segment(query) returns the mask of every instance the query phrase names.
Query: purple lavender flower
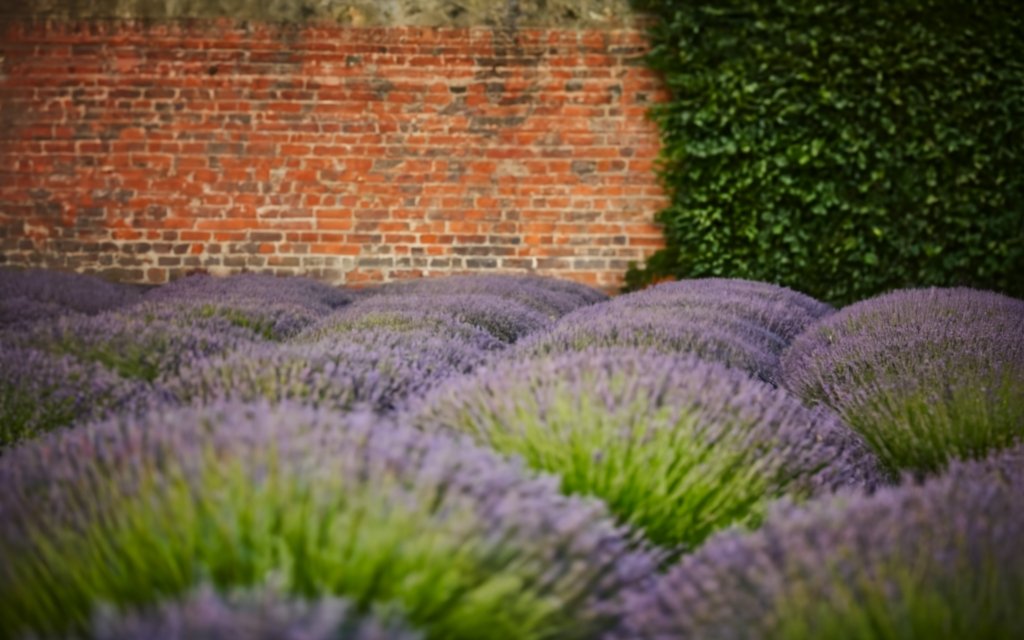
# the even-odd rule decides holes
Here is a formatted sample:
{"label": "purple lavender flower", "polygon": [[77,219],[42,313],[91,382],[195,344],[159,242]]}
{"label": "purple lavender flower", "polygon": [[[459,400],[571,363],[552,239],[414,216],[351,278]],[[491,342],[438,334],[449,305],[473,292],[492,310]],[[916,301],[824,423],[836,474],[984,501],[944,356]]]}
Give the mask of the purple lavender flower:
{"label": "purple lavender flower", "polygon": [[480,328],[487,331],[502,342],[511,343],[527,335],[547,328],[551,321],[539,312],[517,301],[487,294],[456,294],[438,293],[422,294],[411,292],[403,295],[379,295],[353,304],[348,310],[354,314],[376,313],[395,311],[445,314],[457,320]]}
{"label": "purple lavender flower", "polygon": [[487,352],[504,349],[507,345],[485,330],[457,319],[450,314],[434,310],[429,307],[417,309],[388,309],[386,303],[381,310],[373,304],[356,303],[346,308],[328,315],[295,337],[292,342],[298,344],[326,341],[345,342],[349,335],[373,335],[381,332],[416,335],[430,334],[438,338],[445,338]]}
{"label": "purple lavender flower", "polygon": [[300,599],[281,593],[279,589],[263,586],[256,589],[223,595],[207,583],[177,600],[167,600],[141,610],[122,612],[111,606],[100,608],[91,621],[89,637],[98,640],[419,640],[424,636],[411,630],[400,620],[382,620],[356,612],[351,602],[342,598],[327,596],[311,600]]}
{"label": "purple lavender flower", "polygon": [[353,297],[349,292],[311,279],[299,277],[280,277],[264,274],[245,273],[224,277],[220,277],[198,274],[177,280],[152,290],[145,295],[146,300],[154,302],[198,302],[230,305],[239,302],[278,304],[288,306],[302,306],[312,311],[327,312],[347,305]]}
{"label": "purple lavender flower", "polygon": [[0,268],[0,327],[27,324],[42,317],[76,313],[91,315],[104,311],[130,305],[136,302],[140,296],[136,289],[127,285],[120,285],[89,275],[35,269],[23,270]]}
{"label": "purple lavender flower", "polygon": [[97,418],[124,407],[143,392],[142,385],[123,379],[99,364],[79,361],[70,356],[49,354],[38,350],[18,347],[0,342],[0,450],[20,440],[75,423]]}
{"label": "purple lavender flower", "polygon": [[755,533],[727,532],[717,536],[662,577],[653,589],[636,590],[625,602],[623,624],[611,637],[631,640],[683,638],[732,639],[787,638],[942,638],[1020,638],[1024,632],[1020,608],[1024,593],[1024,558],[1020,545],[1024,537],[1024,448],[1018,447],[982,461],[952,463],[946,472],[919,485],[908,479],[902,486],[880,490],[873,495],[850,493],[810,503],[801,508],[781,507]]}
{"label": "purple lavender flower", "polygon": [[522,456],[531,467],[560,475],[564,492],[598,496],[622,521],[643,530],[652,541],[671,547],[693,548],[715,530],[737,522],[756,524],[767,501],[785,494],[800,498],[848,486],[870,488],[886,480],[875,459],[861,439],[827,412],[809,410],[788,393],[752,379],[740,372],[690,356],[676,357],[628,349],[577,352],[533,361],[502,361],[471,376],[453,379],[432,392],[410,412],[409,421],[428,431],[460,431],[501,452]]}
{"label": "purple lavender flower", "polygon": [[163,387],[171,397],[180,402],[207,401],[218,398],[249,400],[265,398],[275,402],[290,399],[339,411],[367,408],[379,412],[390,411],[403,404],[408,397],[421,395],[448,377],[468,372],[485,361],[486,353],[464,343],[423,331],[397,333],[385,330],[358,330],[345,333],[340,339],[326,339],[314,344],[276,345],[249,344],[222,358],[199,360],[164,381]]}
{"label": "purple lavender flower", "polygon": [[732,318],[707,310],[693,309],[683,312],[668,308],[630,308],[616,300],[582,308],[563,317],[549,331],[534,334],[515,346],[514,357],[525,357],[597,348],[622,347],[649,349],[670,354],[689,353],[745,371],[765,381],[774,383],[778,376],[778,352],[781,340],[766,330],[739,318]]}
{"label": "purple lavender flower", "polygon": [[739,318],[768,330],[781,338],[783,345],[788,344],[811,323],[834,312],[833,308],[810,297],[787,288],[766,283],[737,279],[708,278],[664,283],[641,291],[616,298],[615,303],[631,308],[648,307],[662,307],[678,309],[683,315],[693,309],[713,310],[727,317]]}
{"label": "purple lavender flower", "polygon": [[993,293],[960,288],[898,291],[852,305],[812,325],[785,354],[783,364],[785,384],[809,403],[823,403],[835,409],[849,424],[861,432],[890,467],[926,472],[942,468],[950,458],[982,456],[991,449],[1007,446],[1024,437],[1024,302]]}
{"label": "purple lavender flower", "polygon": [[496,275],[464,275],[439,278],[427,278],[393,283],[376,289],[372,292],[379,295],[405,295],[413,293],[423,295],[442,294],[455,295],[478,294],[493,295],[521,303],[534,309],[550,319],[554,319],[578,308],[608,300],[607,296],[599,291],[575,282],[534,276]]}
{"label": "purple lavender flower", "polygon": [[10,331],[4,334],[4,341],[13,346],[38,349],[55,354],[70,355],[81,361],[101,364],[125,378],[152,382],[160,376],[174,373],[187,363],[213,355],[224,353],[252,341],[252,334],[222,318],[209,318],[200,326],[184,327],[149,314],[134,311],[109,312],[89,317],[69,317],[38,323],[23,331]]}
{"label": "purple lavender flower", "polygon": [[518,465],[460,439],[423,433],[362,414],[345,416],[291,405],[225,403],[205,407],[152,411],[143,418],[124,418],[51,434],[9,451],[0,472],[0,626],[2,636],[31,630],[45,635],[86,625],[101,602],[131,611],[192,590],[210,579],[220,590],[264,584],[271,576],[279,579],[283,593],[311,599],[335,596],[349,599],[360,611],[396,606],[430,638],[587,638],[610,624],[621,592],[651,578],[658,558],[637,548],[637,540],[610,520],[601,502],[561,496],[554,477],[532,477]]}

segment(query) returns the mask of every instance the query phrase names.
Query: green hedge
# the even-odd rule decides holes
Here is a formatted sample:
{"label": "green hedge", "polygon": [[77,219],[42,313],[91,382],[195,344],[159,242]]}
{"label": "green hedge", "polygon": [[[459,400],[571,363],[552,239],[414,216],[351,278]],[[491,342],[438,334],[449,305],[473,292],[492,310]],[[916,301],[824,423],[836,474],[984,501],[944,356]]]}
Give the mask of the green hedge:
{"label": "green hedge", "polygon": [[673,98],[652,111],[662,131],[662,172],[672,203],[657,216],[665,231],[667,248],[627,276],[628,289],[665,277],[737,276],[783,284],[840,305],[897,287],[964,284],[1024,296],[1024,13],[1016,1],[876,0],[637,0],[640,7],[662,16],[654,30],[650,64],[663,72]]}

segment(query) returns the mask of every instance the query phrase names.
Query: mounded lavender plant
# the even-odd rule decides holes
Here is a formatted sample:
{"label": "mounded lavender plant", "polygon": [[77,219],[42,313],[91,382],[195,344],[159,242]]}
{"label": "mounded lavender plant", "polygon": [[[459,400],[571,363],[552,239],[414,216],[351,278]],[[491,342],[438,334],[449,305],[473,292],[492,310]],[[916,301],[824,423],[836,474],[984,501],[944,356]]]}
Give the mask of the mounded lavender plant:
{"label": "mounded lavender plant", "polygon": [[101,364],[125,378],[152,382],[161,376],[177,372],[184,364],[213,355],[221,354],[251,342],[252,334],[221,319],[210,318],[200,326],[185,327],[147,314],[127,312],[106,312],[96,316],[59,318],[49,322],[40,322],[25,330],[6,332],[3,340],[13,346],[36,349],[59,355],[70,355],[81,361]]}
{"label": "mounded lavender plant", "polygon": [[527,335],[547,328],[551,321],[543,314],[518,301],[489,294],[459,294],[437,293],[424,294],[411,292],[403,295],[374,296],[356,303],[349,309],[353,313],[377,313],[395,311],[446,314],[459,321],[481,328],[503,342],[512,343]]}
{"label": "mounded lavender plant", "polygon": [[652,350],[669,354],[692,353],[706,360],[719,362],[744,371],[764,381],[776,383],[779,373],[778,352],[781,348],[780,339],[766,330],[741,319],[724,317],[718,313],[695,309],[683,314],[668,308],[625,308],[614,301],[587,307],[564,316],[548,331],[535,334],[521,341],[515,348],[517,357],[530,357],[599,348],[623,347]]}
{"label": "mounded lavender plant", "polygon": [[121,612],[115,607],[101,607],[91,621],[88,637],[98,640],[421,640],[422,634],[409,630],[401,620],[383,620],[357,613],[351,602],[341,598],[329,596],[306,600],[281,593],[278,589],[263,586],[250,590],[223,595],[208,583],[186,594],[183,598],[164,601],[146,608]]}
{"label": "mounded lavender plant", "polygon": [[0,268],[0,327],[26,324],[43,317],[44,311],[54,315],[77,313],[91,315],[132,304],[140,298],[138,291],[130,286],[116,284],[91,275],[37,269],[21,270]]}
{"label": "mounded lavender plant", "polygon": [[136,313],[159,319],[184,327],[197,327],[219,322],[238,327],[253,334],[254,338],[266,340],[281,341],[291,338],[328,315],[329,311],[292,303],[237,299],[224,302],[212,301],[147,302],[135,308]]}
{"label": "mounded lavender plant", "polygon": [[210,302],[224,304],[239,302],[264,302],[270,304],[293,305],[303,306],[311,310],[326,312],[347,305],[354,296],[343,290],[305,277],[281,277],[265,274],[244,273],[222,277],[198,274],[182,278],[152,290],[146,294],[146,300],[154,302]]}
{"label": "mounded lavender plant", "polygon": [[102,416],[125,405],[141,392],[140,385],[123,379],[99,364],[78,361],[70,356],[50,354],[39,350],[0,344],[0,450],[14,443],[55,429]]}
{"label": "mounded lavender plant", "polygon": [[615,304],[631,308],[665,307],[676,309],[683,315],[693,309],[700,309],[718,312],[727,317],[739,318],[763,328],[780,337],[783,345],[787,345],[811,323],[834,312],[831,306],[788,288],[767,283],[738,279],[709,278],[669,282],[616,298]]}
{"label": "mounded lavender plant", "polygon": [[716,530],[732,524],[756,524],[769,500],[785,495],[801,498],[847,486],[872,487],[884,479],[874,458],[859,437],[826,412],[806,409],[795,397],[728,368],[691,357],[674,357],[627,349],[566,354],[532,361],[506,361],[467,377],[454,379],[436,389],[412,412],[408,421],[426,430],[463,432],[500,452],[522,456],[530,467],[559,475],[565,493],[599,496],[622,522],[643,530],[651,541],[681,550],[692,549]]}
{"label": "mounded lavender plant", "polygon": [[764,639],[900,640],[907,638],[958,640],[965,638],[1014,639],[1024,637],[1024,557],[1020,546],[1024,536],[1024,449],[1019,447],[998,453],[988,460],[952,463],[946,472],[923,483],[883,489],[870,496],[852,493],[776,511],[755,533],[726,532],[712,539],[693,555],[685,558],[651,589],[639,589],[626,600],[623,626],[609,637],[630,640],[687,638],[745,640]]}
{"label": "mounded lavender plant", "polygon": [[232,398],[242,400],[267,399],[275,402],[291,400],[339,411],[359,409],[388,412],[403,404],[407,397],[421,395],[449,377],[468,372],[485,361],[486,353],[470,345],[422,331],[400,333],[379,330],[348,332],[342,340],[327,339],[308,345],[278,345],[256,344],[247,345],[224,357],[201,360],[163,381],[163,388],[177,402],[209,401],[219,398]]}
{"label": "mounded lavender plant", "polygon": [[424,335],[450,339],[483,351],[496,351],[508,346],[487,331],[430,308],[408,309],[380,309],[370,305],[354,304],[346,308],[328,315],[295,337],[292,342],[298,344],[326,341],[345,342],[349,336],[360,336],[380,333],[405,334],[417,338]]}
{"label": "mounded lavender plant", "polygon": [[52,434],[10,451],[0,470],[0,635],[34,632],[44,634],[85,630],[101,602],[126,610],[149,606],[210,581],[220,592],[278,580],[284,593],[308,599],[343,596],[360,612],[397,606],[429,638],[588,638],[611,624],[620,592],[649,578],[657,560],[612,522],[601,502],[561,496],[555,478],[530,476],[522,468],[468,442],[385,423],[360,415],[341,416],[304,407],[230,404],[147,413],[144,418],[112,421]]}
{"label": "mounded lavender plant", "polygon": [[424,295],[443,294],[456,295],[479,294],[493,295],[519,302],[543,314],[551,320],[581,307],[605,301],[609,298],[600,291],[572,281],[533,276],[495,275],[466,275],[437,278],[426,278],[392,283],[374,290],[377,295],[407,295],[411,293]]}
{"label": "mounded lavender plant", "polygon": [[849,424],[861,432],[890,468],[928,472],[942,468],[951,458],[983,457],[989,450],[1007,446],[1024,438],[1024,302],[990,292],[957,288],[898,291],[854,304],[811,326],[783,356],[784,383],[808,403],[823,403],[835,409]]}

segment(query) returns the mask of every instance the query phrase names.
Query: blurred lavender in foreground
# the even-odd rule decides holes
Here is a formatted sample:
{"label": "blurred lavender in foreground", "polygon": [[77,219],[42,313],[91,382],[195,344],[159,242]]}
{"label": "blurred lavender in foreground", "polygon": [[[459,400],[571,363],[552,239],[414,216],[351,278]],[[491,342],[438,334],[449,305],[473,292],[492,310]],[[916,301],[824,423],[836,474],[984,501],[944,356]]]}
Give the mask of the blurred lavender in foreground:
{"label": "blurred lavender in foreground", "polygon": [[384,621],[356,613],[351,603],[341,598],[326,596],[310,601],[288,596],[268,587],[222,595],[208,584],[185,595],[183,599],[168,600],[142,610],[119,612],[116,607],[102,607],[92,619],[88,636],[94,640],[420,640],[423,635],[411,631],[400,622]]}
{"label": "blurred lavender in foreground", "polygon": [[564,316],[548,331],[534,334],[517,344],[511,357],[524,358],[597,348],[624,347],[652,350],[668,354],[692,354],[742,370],[764,381],[775,383],[779,374],[778,352],[782,346],[780,339],[766,330],[740,318],[727,317],[709,310],[695,309],[683,314],[672,308],[645,307],[630,308],[619,299],[583,308]]}
{"label": "blurred lavender in foreground", "polygon": [[756,533],[726,532],[714,538],[663,577],[654,589],[636,591],[625,603],[623,625],[608,637],[625,640],[713,639],[831,639],[843,640],[919,638],[954,640],[966,638],[1012,639],[1024,637],[1024,553],[1024,450],[1020,447],[993,455],[990,460],[952,463],[946,472],[923,483],[883,489],[872,495],[848,494],[807,504],[804,508],[779,508]]}
{"label": "blurred lavender in foreground", "polygon": [[408,421],[426,430],[463,432],[498,451],[522,456],[531,467],[560,475],[563,491],[601,497],[621,521],[644,531],[651,540],[671,548],[692,549],[715,530],[737,523],[756,524],[769,500],[785,495],[801,498],[843,487],[872,488],[886,479],[863,440],[827,412],[809,410],[788,393],[751,379],[741,372],[689,356],[675,357],[628,349],[587,351],[538,360],[496,362],[493,367],[444,383],[410,412]]}
{"label": "blurred lavender in foreground", "polygon": [[0,327],[25,325],[42,318],[78,313],[92,315],[108,310],[131,305],[139,299],[140,295],[136,289],[126,285],[120,285],[89,275],[37,269],[23,270],[0,268]]}
{"label": "blurred lavender in foreground", "polygon": [[823,403],[835,409],[848,423],[862,433],[889,466],[923,472],[941,469],[950,459],[980,457],[992,449],[1008,446],[1024,437],[1024,302],[989,292],[958,288],[898,291],[854,304],[809,327],[783,356],[784,383],[808,403]]}
{"label": "blurred lavender in foreground", "polygon": [[707,278],[669,282],[616,298],[614,304],[633,309],[657,307],[675,309],[683,317],[694,310],[714,311],[726,318],[738,318],[767,330],[780,337],[782,346],[787,345],[811,323],[834,312],[832,307],[788,288],[767,283],[738,279]]}
{"label": "blurred lavender in foreground", "polygon": [[43,635],[87,628],[97,606],[104,603],[124,611],[145,608],[211,580],[220,590],[259,585],[276,576],[284,592],[312,600],[327,596],[346,597],[359,612],[396,607],[430,639],[590,638],[613,622],[620,593],[650,578],[658,560],[609,519],[601,502],[561,496],[555,478],[531,476],[520,467],[461,439],[423,433],[361,415],[339,416],[302,407],[225,403],[200,409],[154,410],[142,418],[121,419],[51,434],[9,451],[0,472],[0,630],[2,636],[33,630]]}
{"label": "blurred lavender in foreground", "polygon": [[295,400],[315,406],[341,411],[368,409],[378,412],[388,412],[401,405],[408,397],[421,395],[449,377],[468,372],[485,361],[486,353],[464,342],[438,336],[428,331],[394,332],[386,329],[353,331],[336,340],[327,338],[317,343],[302,345],[249,344],[223,357],[196,361],[179,373],[165,378],[163,388],[178,402],[210,401],[219,398],[232,398],[242,400],[268,399],[272,401]]}

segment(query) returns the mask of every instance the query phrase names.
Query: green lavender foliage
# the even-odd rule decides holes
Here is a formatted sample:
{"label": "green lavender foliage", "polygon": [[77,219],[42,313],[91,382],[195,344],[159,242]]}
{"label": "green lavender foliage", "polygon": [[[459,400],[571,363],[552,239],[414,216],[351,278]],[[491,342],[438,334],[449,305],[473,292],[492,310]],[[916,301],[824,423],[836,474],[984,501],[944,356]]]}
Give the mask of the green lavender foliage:
{"label": "green lavender foliage", "polygon": [[658,15],[649,63],[664,74],[672,99],[651,111],[662,133],[662,175],[672,203],[658,215],[668,246],[626,278],[633,288],[662,277],[739,277],[791,286],[830,303],[847,303],[899,287],[967,285],[1024,296],[1024,123],[1024,13],[1010,0],[872,0],[860,3],[831,0],[636,0],[635,4]]}

